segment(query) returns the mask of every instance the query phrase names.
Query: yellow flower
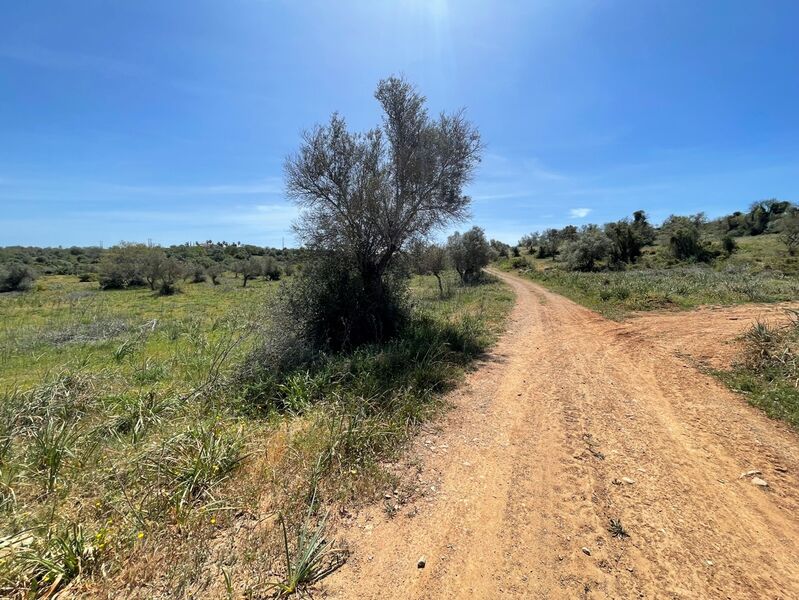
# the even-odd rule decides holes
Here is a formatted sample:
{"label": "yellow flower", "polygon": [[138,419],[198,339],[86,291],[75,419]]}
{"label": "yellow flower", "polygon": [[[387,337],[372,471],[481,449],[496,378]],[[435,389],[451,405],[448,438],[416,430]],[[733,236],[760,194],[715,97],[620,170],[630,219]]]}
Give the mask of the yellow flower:
{"label": "yellow flower", "polygon": [[216,524],[216,520],[215,517],[211,517],[210,522],[212,525]]}
{"label": "yellow flower", "polygon": [[138,532],[137,537],[139,539],[143,539],[144,537],[144,532],[140,532],[142,531]]}

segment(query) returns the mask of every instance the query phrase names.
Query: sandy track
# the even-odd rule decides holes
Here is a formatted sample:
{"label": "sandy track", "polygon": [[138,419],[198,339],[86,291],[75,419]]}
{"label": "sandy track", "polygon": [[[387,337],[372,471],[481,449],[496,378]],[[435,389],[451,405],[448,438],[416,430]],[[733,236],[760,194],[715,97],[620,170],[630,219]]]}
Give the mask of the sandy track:
{"label": "sandy track", "polygon": [[[635,335],[635,324],[612,323],[564,298],[514,276],[496,273],[514,288],[518,298],[507,333],[482,365],[450,399],[454,406],[434,433],[422,433],[410,455],[419,459],[416,472],[408,468],[405,477],[418,493],[390,519],[379,505],[366,509],[339,531],[353,549],[349,563],[325,582],[322,590],[331,598],[799,598],[799,437],[779,423],[770,420],[651,336]],[[761,471],[770,488],[760,489],[740,474],[753,468]],[[630,538],[616,539],[607,531],[610,518],[620,519]],[[425,569],[416,568],[420,556],[428,559]]]}

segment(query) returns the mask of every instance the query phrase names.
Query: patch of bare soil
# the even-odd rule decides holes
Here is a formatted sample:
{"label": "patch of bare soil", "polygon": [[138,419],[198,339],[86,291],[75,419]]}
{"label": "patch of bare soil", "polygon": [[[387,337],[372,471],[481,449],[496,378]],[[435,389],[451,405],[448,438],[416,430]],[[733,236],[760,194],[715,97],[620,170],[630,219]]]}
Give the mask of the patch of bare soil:
{"label": "patch of bare soil", "polygon": [[[402,470],[404,483],[399,490],[386,490],[385,501],[345,520],[337,533],[353,550],[348,564],[321,585],[329,598],[799,598],[799,436],[768,418],[677,353],[715,361],[713,345],[741,332],[760,306],[641,317],[624,324],[612,322],[531,282],[495,272],[513,287],[518,298],[508,331],[489,357],[450,398],[453,408],[436,428],[419,436]],[[705,333],[697,334],[678,319],[695,319]],[[629,537],[619,536],[619,523]]]}
{"label": "patch of bare soil", "polygon": [[788,309],[799,310],[799,303],[780,303],[776,304],[750,304],[734,306],[710,306],[684,312],[651,312],[637,313],[619,326],[616,335],[626,335],[635,340],[690,358],[699,366],[720,369],[729,369],[741,354],[741,335],[754,323],[758,321],[775,324],[787,322],[789,318]]}

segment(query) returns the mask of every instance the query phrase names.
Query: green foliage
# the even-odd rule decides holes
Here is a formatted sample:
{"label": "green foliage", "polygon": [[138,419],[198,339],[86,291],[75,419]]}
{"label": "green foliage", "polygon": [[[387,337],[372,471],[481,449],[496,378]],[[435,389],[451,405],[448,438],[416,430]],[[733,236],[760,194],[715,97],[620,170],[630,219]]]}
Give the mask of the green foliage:
{"label": "green foliage", "polygon": [[[196,550],[209,562],[227,521],[228,508],[248,506],[265,498],[288,517],[286,522],[291,560],[296,566],[306,544],[292,536],[296,524],[290,516],[305,514],[309,489],[321,490],[313,514],[324,514],[320,499],[346,502],[368,495],[390,478],[382,464],[397,452],[422,421],[440,408],[439,393],[453,384],[469,361],[493,340],[512,303],[512,294],[499,283],[453,288],[453,294],[440,298],[434,276],[412,278],[413,316],[387,344],[366,344],[342,353],[316,353],[308,363],[279,372],[272,363],[261,364],[260,375],[246,388],[238,388],[237,368],[257,342],[246,336],[262,313],[263,300],[278,286],[258,278],[246,289],[229,278],[213,285],[187,286],[181,295],[157,299],[147,288],[102,292],[69,276],[45,276],[37,293],[0,297],[0,563],[8,558],[7,547],[30,551],[29,561],[0,564],[0,597],[46,593],[63,572],[54,591],[67,595],[90,588],[92,593],[111,596],[121,593],[104,576],[122,569],[135,548],[169,559],[170,567],[153,574],[178,590],[175,573]],[[149,572],[135,581],[137,589],[149,589]],[[320,520],[308,524],[306,540],[312,537]],[[192,563],[190,580],[203,571]],[[455,282],[456,274],[446,271],[441,278]],[[66,533],[79,522],[81,534]]]}
{"label": "green foliage", "polygon": [[0,267],[0,292],[25,291],[30,290],[33,286],[33,284],[37,277],[37,273],[29,266],[21,263],[12,263],[4,267]]}
{"label": "green foliage", "polygon": [[407,320],[406,279],[402,273],[390,274],[376,290],[360,277],[359,272],[342,263],[340,256],[331,255],[316,260],[306,266],[301,273],[281,287],[269,309],[271,320],[264,332],[260,348],[250,360],[250,367],[258,370],[263,365],[271,365],[278,370],[303,364],[320,352],[351,349],[363,344],[392,338]]}
{"label": "green foliage", "polygon": [[588,226],[581,231],[577,239],[564,243],[561,253],[562,259],[569,270],[586,272],[594,270],[597,262],[605,260],[611,252],[612,242],[597,226]]}
{"label": "green foliage", "polygon": [[207,271],[205,266],[197,262],[195,262],[188,265],[186,272],[189,277],[190,275],[191,282],[196,284],[200,283],[204,283],[207,279]]}
{"label": "green foliage", "polygon": [[81,524],[72,524],[60,530],[49,530],[43,538],[38,538],[26,532],[0,538],[0,591],[10,594],[28,589],[35,597],[51,597],[81,575],[92,573],[101,564],[105,547],[105,535],[101,532],[94,536],[87,536]]}
{"label": "green foliage", "polygon": [[268,586],[278,591],[278,597],[285,597],[296,593],[304,586],[310,585],[330,574],[343,564],[343,555],[335,549],[332,542],[326,539],[327,515],[325,515],[314,525],[313,509],[316,503],[312,500],[305,520],[297,527],[295,544],[290,545],[285,518],[281,516],[280,522],[283,538],[286,569],[283,580]]}
{"label": "green foliage", "polygon": [[263,275],[267,280],[276,281],[280,279],[281,275],[281,270],[276,260],[271,257],[266,257],[263,259],[261,270]]}
{"label": "green foliage", "polygon": [[641,255],[642,247],[654,243],[655,237],[654,228],[648,223],[645,211],[636,211],[633,216],[633,222],[625,219],[605,225],[605,233],[611,242],[610,258],[612,263],[616,264],[623,263],[631,264],[636,262]]}
{"label": "green foliage", "polygon": [[32,465],[41,479],[43,484],[44,492],[48,494],[54,491],[59,480],[64,463],[68,458],[73,457],[78,435],[77,429],[73,423],[48,414],[41,422],[34,422],[30,430],[30,456]]}
{"label": "green foliage", "polygon": [[158,481],[164,495],[179,514],[199,501],[212,501],[214,488],[228,477],[231,472],[239,463],[242,457],[243,440],[240,432],[231,432],[215,424],[199,423],[146,451],[140,462],[141,469],[151,479]]}
{"label": "green foliage", "polygon": [[664,223],[661,229],[667,241],[669,251],[676,260],[681,261],[706,262],[713,258],[713,254],[702,238],[702,232],[701,228],[705,221],[704,215],[699,214],[688,217],[671,215]]}
{"label": "green foliage", "polygon": [[722,239],[722,246],[724,251],[727,256],[731,256],[738,248],[738,244],[733,237],[729,235],[725,235]]}
{"label": "green foliage", "polygon": [[[135,244],[123,242],[109,250],[102,258],[98,266],[98,280],[102,289],[123,289],[131,286],[144,285],[146,260],[149,248],[143,244]],[[154,283],[150,286],[154,290]]]}
{"label": "green foliage", "polygon": [[458,273],[463,283],[475,282],[480,278],[482,268],[488,264],[490,259],[490,247],[482,229],[478,227],[474,227],[463,234],[456,232],[448,238],[447,249],[454,267]]}

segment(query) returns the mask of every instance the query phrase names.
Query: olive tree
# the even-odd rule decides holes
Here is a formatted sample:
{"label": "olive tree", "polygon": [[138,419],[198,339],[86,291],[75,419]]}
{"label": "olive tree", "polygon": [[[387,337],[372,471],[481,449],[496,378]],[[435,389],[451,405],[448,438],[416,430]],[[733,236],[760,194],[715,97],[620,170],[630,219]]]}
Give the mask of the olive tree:
{"label": "olive tree", "polygon": [[449,264],[449,257],[447,251],[443,246],[436,244],[430,244],[418,243],[413,246],[411,250],[411,259],[414,271],[418,274],[423,275],[432,275],[436,277],[438,285],[440,296],[444,298],[444,290],[441,275],[447,268]]}
{"label": "olive tree", "polygon": [[264,267],[260,257],[252,256],[247,259],[238,261],[233,271],[242,274],[243,283],[241,287],[246,287],[248,282],[249,281],[262,275],[264,271]]}
{"label": "olive tree", "polygon": [[457,232],[449,237],[447,243],[447,249],[455,269],[458,273],[463,284],[475,281],[479,278],[482,268],[489,263],[491,249],[483,230],[478,227],[474,227],[462,234]]}
{"label": "olive tree", "polygon": [[[357,303],[353,298],[349,306],[359,305],[358,323],[368,324],[355,330],[349,323],[340,333],[356,343],[390,335],[396,331],[397,313],[390,284],[393,278],[390,272],[398,257],[411,239],[424,238],[447,223],[465,218],[471,200],[463,194],[464,185],[470,180],[481,153],[480,136],[461,111],[431,117],[426,107],[426,99],[409,83],[402,78],[392,77],[379,82],[375,96],[383,111],[382,124],[363,133],[350,132],[343,117],[334,113],[327,125],[318,126],[304,134],[298,152],[285,161],[286,191],[302,211],[294,227],[298,239],[318,256],[332,260],[339,269],[346,269],[358,278],[353,287],[361,297]],[[351,321],[353,317],[337,315],[336,319]]]}
{"label": "olive tree", "polygon": [[604,232],[595,225],[590,225],[583,228],[576,240],[566,242],[563,246],[561,253],[568,269],[578,271],[591,271],[596,267],[596,262],[607,258],[613,247],[611,241]]}

